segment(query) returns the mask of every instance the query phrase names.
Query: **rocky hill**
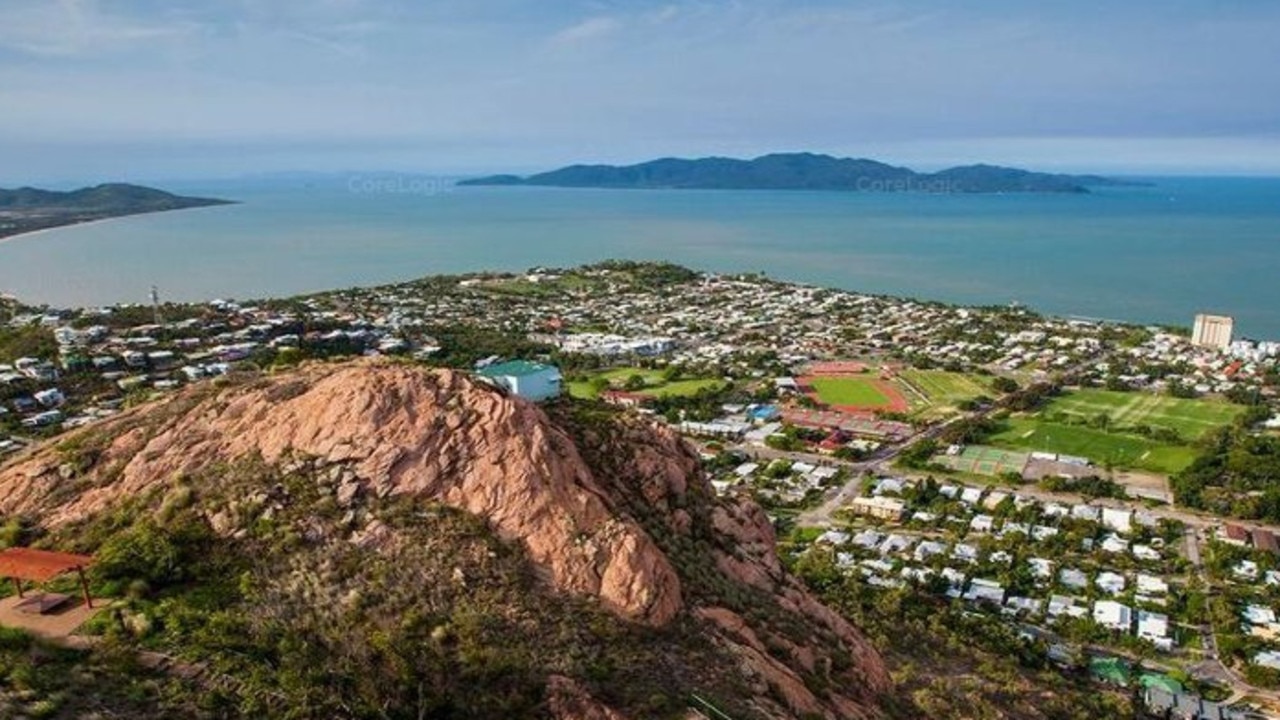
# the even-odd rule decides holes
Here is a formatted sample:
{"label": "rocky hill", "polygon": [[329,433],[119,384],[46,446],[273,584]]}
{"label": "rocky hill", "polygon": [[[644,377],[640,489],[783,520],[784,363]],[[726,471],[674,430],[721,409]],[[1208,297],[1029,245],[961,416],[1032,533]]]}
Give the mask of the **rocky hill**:
{"label": "rocky hill", "polygon": [[536,406],[450,371],[364,361],[202,384],[69,435],[0,465],[0,511],[10,532],[38,545],[96,553],[95,589],[127,598],[96,630],[113,643],[164,650],[196,668],[178,689],[158,694],[156,713],[273,716],[287,707],[295,717],[493,717],[616,718],[684,717],[703,701],[735,718],[877,718],[890,681],[880,658],[859,632],[815,599],[777,563],[772,527],[758,505],[716,499],[691,449],[672,433],[636,418],[582,405]]}
{"label": "rocky hill", "polygon": [[1072,175],[1045,173],[981,164],[947,169],[936,173],[923,173],[869,159],[840,158],[814,153],[774,153],[749,160],[715,157],[693,159],[664,158],[627,166],[595,165],[574,165],[525,177],[500,175],[462,181],[461,185],[518,185],[596,188],[832,190],[862,192],[990,193],[1044,192],[1049,193],[1088,193],[1088,187],[1133,184],[1093,175]]}
{"label": "rocky hill", "polygon": [[107,183],[65,192],[26,187],[11,189],[0,188],[0,237],[55,227],[129,215],[229,204],[227,200],[181,196],[153,188],[123,183]]}

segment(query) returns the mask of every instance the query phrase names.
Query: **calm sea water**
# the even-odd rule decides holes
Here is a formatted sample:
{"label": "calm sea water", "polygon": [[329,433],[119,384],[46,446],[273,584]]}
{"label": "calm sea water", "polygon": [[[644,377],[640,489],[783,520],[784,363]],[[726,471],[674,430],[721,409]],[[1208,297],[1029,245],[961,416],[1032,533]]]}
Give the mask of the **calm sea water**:
{"label": "calm sea water", "polygon": [[153,283],[166,299],[252,298],[405,280],[428,274],[488,269],[519,270],[537,265],[568,266],[608,258],[666,259],[700,269],[764,271],[772,277],[871,292],[967,303],[1021,303],[1054,314],[1189,325],[1196,311],[1233,314],[1241,334],[1280,339],[1280,179],[1156,178],[1154,187],[1105,189],[1089,195],[950,195],[748,191],[622,191],[521,188],[447,188],[436,182],[408,179],[380,184],[363,175],[338,179],[165,185],[176,191],[241,200],[238,205],[141,216],[57,230],[0,243],[0,291],[60,306],[146,301]]}

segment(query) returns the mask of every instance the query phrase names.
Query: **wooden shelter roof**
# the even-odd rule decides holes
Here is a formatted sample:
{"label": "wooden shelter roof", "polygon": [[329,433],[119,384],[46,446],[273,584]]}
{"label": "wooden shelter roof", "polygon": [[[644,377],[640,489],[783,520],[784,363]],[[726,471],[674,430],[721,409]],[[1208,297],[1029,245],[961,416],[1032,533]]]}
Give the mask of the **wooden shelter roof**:
{"label": "wooden shelter roof", "polygon": [[69,571],[81,570],[93,564],[93,558],[89,556],[28,548],[8,548],[0,552],[0,577],[16,578],[41,583]]}

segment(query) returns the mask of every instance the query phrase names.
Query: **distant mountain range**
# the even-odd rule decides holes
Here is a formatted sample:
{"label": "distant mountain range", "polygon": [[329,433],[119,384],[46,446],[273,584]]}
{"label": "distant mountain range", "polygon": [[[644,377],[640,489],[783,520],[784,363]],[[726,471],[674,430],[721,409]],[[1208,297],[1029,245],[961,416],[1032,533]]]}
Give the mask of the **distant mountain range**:
{"label": "distant mountain range", "polygon": [[934,173],[925,173],[868,159],[837,158],[829,155],[806,153],[769,154],[750,160],[715,157],[696,159],[665,158],[628,166],[594,165],[574,165],[530,176],[498,175],[461,181],[459,185],[482,186],[507,186],[516,185],[588,188],[831,190],[871,192],[992,193],[1088,193],[1090,187],[1138,184],[1094,175],[1051,174],[983,164],[957,167]]}
{"label": "distant mountain range", "polygon": [[122,183],[111,183],[65,192],[25,187],[11,190],[0,188],[0,238],[37,230],[121,216],[207,206],[229,204],[228,200],[179,196],[158,189]]}

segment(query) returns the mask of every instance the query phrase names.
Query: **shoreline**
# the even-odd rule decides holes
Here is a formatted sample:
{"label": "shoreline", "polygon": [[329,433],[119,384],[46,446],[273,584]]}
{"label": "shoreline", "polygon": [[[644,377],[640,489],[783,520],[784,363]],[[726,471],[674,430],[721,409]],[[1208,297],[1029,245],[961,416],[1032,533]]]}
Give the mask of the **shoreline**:
{"label": "shoreline", "polygon": [[0,245],[15,240],[34,236],[55,231],[87,226],[124,219],[152,215],[221,206],[239,204],[239,201],[221,201],[214,203],[182,207],[148,210],[85,220],[24,231],[0,237]]}
{"label": "shoreline", "polygon": [[[1048,319],[1120,327],[1160,327],[1170,331],[1180,329],[1190,333],[1190,327],[1181,328],[1175,324],[1158,322],[1084,316],[1076,313],[1047,311],[1022,303],[1021,308]],[[808,287],[882,298],[902,302],[922,300],[901,295],[876,293],[793,279],[769,278],[785,284],[800,287]],[[476,274],[512,272],[491,268],[468,271],[433,273],[404,280],[359,284],[352,287],[363,289],[392,287],[434,277],[461,277]],[[281,300],[310,295],[338,292],[344,288],[333,286],[290,294],[269,293],[247,299],[260,301],[265,300]],[[119,216],[32,231],[0,239],[0,245],[9,240],[79,225],[86,225],[118,219],[130,216]],[[982,305],[940,300],[924,300],[939,303],[947,307],[982,311],[990,309]],[[700,269],[689,267],[696,272],[722,276],[733,275],[732,271]],[[49,303],[52,308],[84,310],[94,305],[57,305]],[[207,303],[210,298],[197,300],[174,300],[175,304],[183,305]],[[0,297],[7,297],[21,302],[21,298],[8,294],[0,287]],[[131,304],[127,302],[105,303],[101,306]],[[574,269],[580,265],[561,269]]]}
{"label": "shoreline", "polygon": [[67,229],[92,225],[150,213],[131,213],[133,214],[100,218],[24,231],[0,237],[0,245],[16,240]]}

